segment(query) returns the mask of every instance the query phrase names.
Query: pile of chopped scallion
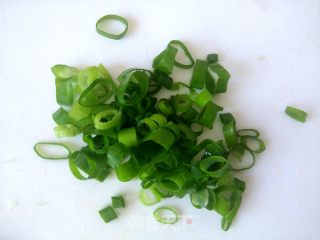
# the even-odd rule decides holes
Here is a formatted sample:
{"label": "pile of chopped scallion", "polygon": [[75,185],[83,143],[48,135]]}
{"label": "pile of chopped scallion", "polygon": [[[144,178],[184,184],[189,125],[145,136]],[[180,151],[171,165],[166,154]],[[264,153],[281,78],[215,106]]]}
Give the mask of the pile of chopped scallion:
{"label": "pile of chopped scallion", "polygon": [[[194,61],[186,46],[180,40],[173,40],[167,46],[153,61],[153,70],[133,68],[123,71],[115,82],[102,64],[81,69],[64,65],[56,65],[51,68],[55,76],[56,92],[56,99],[60,107],[52,116],[57,125],[54,129],[56,137],[71,137],[82,134],[86,146],[73,152],[65,144],[53,142],[38,142],[34,148],[38,156],[49,159],[68,159],[71,172],[77,178],[81,180],[95,179],[102,182],[113,169],[118,179],[123,182],[137,179],[141,180],[140,201],[147,206],[156,204],[165,198],[174,197],[182,198],[188,194],[193,207],[215,211],[222,216],[221,226],[225,231],[229,228],[239,208],[246,183],[235,177],[234,172],[251,168],[255,162],[255,154],[262,152],[265,148],[264,142],[259,138],[259,132],[253,129],[237,129],[235,119],[231,113],[222,113],[223,108],[212,101],[214,95],[226,92],[230,74],[219,62],[217,54],[209,54],[206,60],[200,59]],[[205,139],[199,143],[198,138],[207,129],[212,129],[217,116],[222,123],[223,139]],[[193,68],[190,84],[175,82],[170,76],[175,67],[184,69]],[[52,145],[66,149],[65,154],[60,156],[48,154],[42,147]],[[116,217],[114,209],[110,206],[100,211],[100,215],[108,222]],[[159,99],[154,96],[163,88],[172,93],[170,97]],[[187,63],[177,62],[176,57],[179,50],[184,55]],[[124,206],[123,199],[117,199],[117,206]],[[177,93],[183,88],[184,95]],[[153,214],[158,218],[158,211]]]}

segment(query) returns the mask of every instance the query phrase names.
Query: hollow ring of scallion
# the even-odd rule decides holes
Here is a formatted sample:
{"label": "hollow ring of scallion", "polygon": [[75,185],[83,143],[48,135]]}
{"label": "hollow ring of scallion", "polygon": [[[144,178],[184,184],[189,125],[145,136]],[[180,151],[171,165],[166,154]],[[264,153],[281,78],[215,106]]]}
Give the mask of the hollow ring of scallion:
{"label": "hollow ring of scallion", "polygon": [[[118,40],[124,37],[126,34],[128,30],[128,21],[124,18],[118,15],[106,15],[102,17],[96,22],[96,31],[101,35],[111,39]],[[125,28],[121,33],[117,34],[113,34],[106,32],[101,29],[101,24],[110,20],[115,20],[121,22],[125,27]]]}

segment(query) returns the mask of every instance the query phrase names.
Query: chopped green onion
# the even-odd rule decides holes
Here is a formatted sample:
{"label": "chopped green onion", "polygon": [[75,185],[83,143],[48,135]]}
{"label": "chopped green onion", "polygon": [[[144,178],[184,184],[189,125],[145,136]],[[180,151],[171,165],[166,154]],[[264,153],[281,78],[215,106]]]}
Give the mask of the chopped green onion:
{"label": "chopped green onion", "polygon": [[[71,153],[71,151],[69,147],[65,144],[54,142],[39,142],[34,145],[34,150],[39,157],[46,159],[54,160],[59,159],[67,159],[70,157]],[[45,148],[48,148],[49,146],[49,150],[53,147],[53,148],[58,150],[59,151],[64,151],[64,154],[50,154],[51,151],[45,150]]]}
{"label": "chopped green onion", "polygon": [[175,66],[186,69],[190,68],[194,65],[194,61],[189,51],[185,45],[184,44],[184,43],[178,40],[172,40],[168,45],[172,46],[174,47],[175,45],[181,48],[183,51],[189,62],[189,64],[183,64],[175,60],[174,63]]}
{"label": "chopped green onion", "polygon": [[57,111],[52,114],[52,117],[57,124],[60,125],[66,124],[70,124],[70,119],[68,113],[64,108],[60,107]]}
{"label": "chopped green onion", "polygon": [[113,208],[110,206],[104,208],[99,211],[99,214],[104,221],[104,222],[108,223],[113,220],[117,218],[117,215]]}
{"label": "chopped green onion", "polygon": [[127,146],[127,147],[131,147],[137,145],[137,138],[136,129],[134,128],[126,128],[128,129],[123,129],[119,131],[118,135],[118,139],[119,143],[121,143]]}
{"label": "chopped green onion", "polygon": [[191,88],[201,89],[203,88],[205,83],[208,76],[208,70],[207,72],[208,66],[208,65],[207,61],[197,59],[195,63],[195,64],[190,85]]}
{"label": "chopped green onion", "polygon": [[[124,37],[126,34],[128,30],[128,23],[126,19],[120,16],[116,15],[106,15],[102,17],[96,22],[96,30],[99,34],[108,38],[118,40]],[[123,24],[125,28],[124,29],[121,33],[117,34],[115,34],[109,33],[103,30],[102,26],[105,22],[109,21],[117,21]]]}
{"label": "chopped green onion", "polygon": [[51,69],[56,78],[63,79],[71,79],[77,77],[78,73],[79,70],[77,68],[66,66],[68,65],[57,64],[59,65],[54,65]]}
{"label": "chopped green onion", "polygon": [[122,111],[120,110],[114,109],[110,108],[112,109],[105,110],[98,113],[94,116],[94,125],[96,129],[101,130],[106,130],[114,127],[120,124],[121,123]]}
{"label": "chopped green onion", "polygon": [[154,218],[159,222],[161,223],[168,224],[173,224],[177,222],[179,218],[178,217],[178,213],[173,208],[167,207],[159,207],[161,208],[157,208],[153,213]]}
{"label": "chopped green onion", "polygon": [[169,75],[172,73],[173,67],[175,63],[175,57],[177,53],[178,50],[175,48],[169,45],[168,46],[168,47],[155,58],[153,62],[153,67],[157,70],[164,73],[164,74]]}
{"label": "chopped green onion", "polygon": [[74,98],[74,92],[72,82],[68,80],[64,79],[56,78],[55,82],[56,88],[56,100],[58,104],[63,105],[69,106],[72,105]]}
{"label": "chopped green onion", "polygon": [[229,79],[230,79],[230,75],[228,71],[221,65],[219,63],[209,64],[209,70],[214,73],[214,80],[216,81],[215,92],[216,93],[222,93],[226,92]]}
{"label": "chopped green onion", "polygon": [[[239,208],[245,187],[245,183],[234,176],[235,172],[251,168],[255,162],[255,155],[265,150],[265,145],[258,131],[253,129],[245,129],[237,130],[236,121],[231,113],[220,113],[224,108],[213,103],[213,96],[226,91],[230,75],[226,69],[218,63],[218,54],[207,54],[207,59],[194,61],[187,47],[180,40],[172,40],[166,47],[153,61],[153,70],[131,68],[123,71],[118,77],[119,87],[115,84],[108,70],[101,64],[80,69],[61,64],[51,67],[56,80],[56,97],[58,104],[62,106],[51,115],[57,125],[54,130],[57,137],[71,137],[81,132],[85,146],[72,153],[68,147],[59,143],[41,142],[35,145],[34,149],[39,156],[48,159],[69,159],[69,168],[74,177],[80,180],[94,179],[101,182],[105,180],[109,173],[113,170],[118,180],[124,182],[139,178],[142,189],[139,193],[139,199],[145,206],[151,206],[166,198],[173,197],[182,198],[189,194],[191,204],[196,208],[214,210],[222,216],[221,226],[224,231],[229,228]],[[99,34],[115,39],[120,39],[126,34],[128,27],[127,20],[115,15],[108,15],[98,20],[96,27]],[[113,208],[125,207],[124,199],[120,196],[112,197],[112,205],[100,210],[99,213],[106,223],[118,217]],[[172,224],[179,220],[176,211],[170,208],[164,207],[155,210],[153,214],[159,222]],[[218,113],[222,124],[224,139],[204,139],[202,134],[206,128],[212,129]],[[186,69],[194,66],[190,84],[175,82],[171,75],[174,67]],[[104,23],[114,20],[124,24],[124,31],[117,35],[102,30]],[[158,101],[156,93],[164,90],[170,94]],[[184,59],[178,61],[178,55],[182,54]],[[50,151],[57,146],[57,152]]]}
{"label": "chopped green onion", "polygon": [[223,110],[223,108],[211,102],[208,102],[201,112],[198,119],[198,122],[204,126],[205,126],[210,129],[212,129],[213,125],[213,123],[216,117],[218,112]]}
{"label": "chopped green onion", "polygon": [[105,102],[112,96],[115,90],[115,86],[113,82],[111,81],[107,81],[104,79],[96,79],[84,90],[80,96],[78,101],[80,105],[85,106],[92,106],[104,103]]}
{"label": "chopped green onion", "polygon": [[218,54],[212,53],[214,54],[208,54],[207,57],[207,62],[210,64],[218,62]]}
{"label": "chopped green onion", "polygon": [[141,189],[139,192],[139,198],[142,203],[146,206],[150,206],[154,205],[159,202],[160,202],[162,198],[161,195],[157,189],[153,188],[148,188],[150,189]]}
{"label": "chopped green onion", "polygon": [[112,199],[112,207],[115,208],[123,208],[125,207],[125,203],[123,197],[121,196],[113,196]]}
{"label": "chopped green onion", "polygon": [[304,111],[294,107],[288,106],[287,105],[285,112],[287,115],[296,120],[301,122],[305,122],[307,117],[307,113]]}
{"label": "chopped green onion", "polygon": [[72,137],[77,135],[79,131],[78,132],[78,128],[70,124],[65,124],[63,125],[59,125],[54,128],[54,132],[56,137],[59,138],[68,137]]}

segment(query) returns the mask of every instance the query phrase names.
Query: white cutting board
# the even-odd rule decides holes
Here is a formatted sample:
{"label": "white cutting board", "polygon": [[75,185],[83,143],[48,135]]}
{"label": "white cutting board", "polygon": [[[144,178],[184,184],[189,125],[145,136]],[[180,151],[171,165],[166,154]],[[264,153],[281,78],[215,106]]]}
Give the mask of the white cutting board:
{"label": "white cutting board", "polygon": [[[320,165],[320,29],[319,0],[292,0],[198,1],[194,0],[130,1],[61,1],[22,1],[0,0],[0,228],[0,240],[85,239],[95,240],[106,239],[276,239],[319,239],[320,209],[319,173]],[[180,39],[186,43],[195,58],[205,58],[207,53],[218,52],[222,63],[232,74],[228,93],[216,97],[215,101],[234,113],[239,128],[257,128],[267,144],[267,150],[258,157],[256,167],[238,176],[248,182],[242,205],[229,231],[224,233],[220,228],[220,216],[213,212],[194,209],[187,198],[165,200],[158,206],[169,205],[178,209],[182,216],[181,220],[173,226],[161,225],[152,218],[153,207],[144,207],[137,199],[139,182],[121,183],[112,175],[103,183],[92,181],[78,181],[71,174],[66,161],[46,161],[37,157],[32,148],[35,142],[42,140],[54,140],[52,114],[56,110],[54,80],[49,67],[59,63],[80,67],[104,63],[115,78],[122,70],[131,67],[151,68],[152,59],[173,39]],[[107,39],[95,33],[95,21],[104,14],[118,14],[127,18],[130,24],[128,35],[120,41]],[[104,223],[96,212],[110,202],[110,197],[121,193],[125,198],[128,207],[120,211],[118,219],[109,224]],[[289,118],[284,114],[285,105],[294,105],[309,112],[308,121],[304,125]],[[190,71],[179,71],[175,70],[176,80],[189,81]],[[74,150],[79,147],[79,142],[65,138],[64,142],[73,143]]]}

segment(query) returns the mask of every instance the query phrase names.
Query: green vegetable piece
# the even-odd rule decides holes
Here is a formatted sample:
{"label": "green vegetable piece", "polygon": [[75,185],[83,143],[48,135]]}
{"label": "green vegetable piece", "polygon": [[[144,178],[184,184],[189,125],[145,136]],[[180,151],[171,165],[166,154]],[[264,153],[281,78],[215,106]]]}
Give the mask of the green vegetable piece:
{"label": "green vegetable piece", "polygon": [[[122,38],[127,34],[128,28],[128,21],[124,18],[120,16],[116,15],[106,15],[102,17],[96,22],[96,32],[103,36],[111,39],[118,40]],[[103,24],[108,21],[117,21],[123,24],[124,26],[124,30],[118,34],[108,33],[108,32],[103,30]]]}
{"label": "green vegetable piece", "polygon": [[201,112],[198,119],[198,123],[199,123],[206,127],[210,129],[212,129],[213,125],[213,123],[216,117],[218,112],[223,110],[223,108],[211,102],[208,102]]}
{"label": "green vegetable piece", "polygon": [[[44,159],[56,160],[59,159],[67,159],[70,157],[71,153],[71,151],[69,147],[65,144],[54,142],[39,142],[34,145],[34,150],[38,156]],[[66,153],[62,154],[50,154],[50,152],[51,151],[46,151],[45,148],[48,148],[49,146],[49,150],[52,146],[54,149],[55,150],[57,148],[64,151]]]}
{"label": "green vegetable piece", "polygon": [[61,125],[65,124],[69,124],[71,123],[69,117],[68,112],[62,107],[60,107],[57,111],[52,114],[52,117],[56,123],[56,124]]}
{"label": "green vegetable piece", "polygon": [[307,117],[307,113],[304,111],[297,108],[291,106],[287,106],[285,112],[287,115],[296,120],[301,122],[305,122]]}
{"label": "green vegetable piece", "polygon": [[172,73],[173,67],[175,63],[175,57],[177,53],[178,50],[175,48],[169,45],[168,44],[167,48],[156,57],[153,62],[153,67],[157,70],[167,75],[169,75]]}
{"label": "green vegetable piece", "polygon": [[108,223],[117,218],[117,215],[113,208],[110,206],[104,208],[99,211],[99,214],[104,221],[104,222]]}
{"label": "green vegetable piece", "polygon": [[55,82],[56,88],[56,100],[59,105],[64,105],[68,106],[72,105],[74,98],[74,93],[73,86],[71,81],[59,78],[56,78]]}
{"label": "green vegetable piece", "polygon": [[121,196],[112,196],[112,207],[115,208],[124,208],[125,206],[124,198]]}
{"label": "green vegetable piece", "polygon": [[161,223],[168,224],[173,224],[177,222],[179,218],[178,215],[177,211],[175,209],[168,207],[159,207],[161,208],[157,208],[153,213],[154,218],[159,222]]}

